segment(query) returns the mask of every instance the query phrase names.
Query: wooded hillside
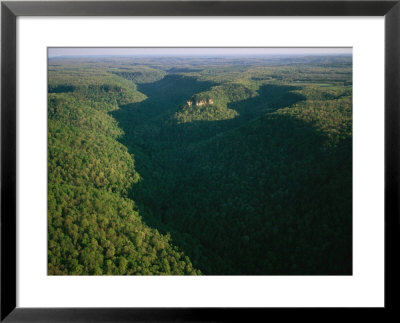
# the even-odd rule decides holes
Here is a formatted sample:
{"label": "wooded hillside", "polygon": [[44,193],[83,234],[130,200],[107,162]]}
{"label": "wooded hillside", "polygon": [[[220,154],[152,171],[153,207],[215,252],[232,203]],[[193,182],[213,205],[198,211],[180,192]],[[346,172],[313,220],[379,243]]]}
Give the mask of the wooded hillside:
{"label": "wooded hillside", "polygon": [[194,275],[339,275],[352,274],[352,56],[204,59],[200,57],[86,58],[53,58],[49,60],[48,112],[48,274],[53,275]]}

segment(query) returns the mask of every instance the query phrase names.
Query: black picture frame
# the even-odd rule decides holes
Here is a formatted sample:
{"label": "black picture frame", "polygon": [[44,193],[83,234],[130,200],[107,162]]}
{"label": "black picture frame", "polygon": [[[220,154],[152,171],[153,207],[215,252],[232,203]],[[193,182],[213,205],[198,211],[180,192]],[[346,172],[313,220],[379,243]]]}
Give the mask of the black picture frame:
{"label": "black picture frame", "polygon": [[347,309],[347,314],[351,311],[358,311],[371,318],[382,319],[381,316],[397,310],[398,305],[399,269],[398,261],[399,249],[399,204],[400,144],[399,140],[400,116],[400,0],[390,1],[380,1],[121,1],[43,2],[5,1],[1,3],[1,282],[1,322],[108,322],[211,321],[234,321],[251,322],[272,312],[281,315],[317,315],[342,316],[337,309],[324,309],[266,308],[262,309],[226,308],[62,308],[55,309],[45,308],[16,308],[17,291],[16,286],[16,160],[16,20],[18,16],[385,16],[385,22],[385,307],[372,309]]}

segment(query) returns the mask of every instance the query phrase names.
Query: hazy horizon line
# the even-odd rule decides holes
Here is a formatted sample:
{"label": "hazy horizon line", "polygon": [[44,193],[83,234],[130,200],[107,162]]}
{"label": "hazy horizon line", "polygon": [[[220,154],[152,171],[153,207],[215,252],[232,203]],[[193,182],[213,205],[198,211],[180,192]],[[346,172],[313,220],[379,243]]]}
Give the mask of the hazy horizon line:
{"label": "hazy horizon line", "polygon": [[352,56],[352,54],[341,53],[343,54],[298,54],[266,55],[180,55],[182,56],[176,55],[86,55],[88,56],[82,55],[69,55],[51,56],[47,57],[50,59],[63,58],[137,58],[156,57],[175,58],[173,57],[200,58],[211,58],[228,57],[237,58],[244,57],[251,58],[264,57],[268,57],[274,58],[279,56],[282,57],[289,57],[293,56],[304,57],[317,56],[315,57],[334,56]]}
{"label": "hazy horizon line", "polygon": [[63,57],[136,57],[163,56],[176,57],[174,56],[199,57],[238,56],[312,56],[345,55],[352,55],[352,48],[350,47],[297,47],[283,47],[265,48],[249,47],[245,48],[241,47],[234,48],[222,47],[176,48],[145,47],[137,48],[68,48],[48,47],[48,58]]}

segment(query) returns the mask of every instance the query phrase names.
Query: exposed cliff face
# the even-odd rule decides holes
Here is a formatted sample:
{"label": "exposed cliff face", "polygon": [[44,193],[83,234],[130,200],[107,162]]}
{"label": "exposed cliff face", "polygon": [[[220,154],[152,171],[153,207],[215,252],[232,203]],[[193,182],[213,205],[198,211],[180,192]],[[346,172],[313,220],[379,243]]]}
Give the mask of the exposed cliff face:
{"label": "exposed cliff face", "polygon": [[192,101],[187,101],[187,106],[191,107],[194,103],[195,106],[203,106],[207,104],[210,105],[214,104],[214,103],[213,99],[210,99],[210,98],[206,100]]}
{"label": "exposed cliff face", "polygon": [[204,100],[199,100],[201,101],[196,101],[196,106],[202,106],[206,104],[206,101]]}

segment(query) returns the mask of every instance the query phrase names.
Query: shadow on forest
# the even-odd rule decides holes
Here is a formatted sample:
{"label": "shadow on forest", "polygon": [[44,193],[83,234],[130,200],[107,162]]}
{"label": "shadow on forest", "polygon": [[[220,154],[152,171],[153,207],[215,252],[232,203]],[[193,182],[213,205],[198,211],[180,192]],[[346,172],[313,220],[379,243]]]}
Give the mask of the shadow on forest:
{"label": "shadow on forest", "polygon": [[[297,88],[292,86],[265,85],[258,90],[258,96],[229,104],[228,108],[236,110],[240,115],[234,119],[215,121],[197,121],[180,124],[173,123],[170,118],[185,101],[196,93],[208,90],[214,84],[210,82],[199,82],[192,78],[174,75],[170,75],[157,82],[139,85],[138,89],[149,98],[139,103],[123,106],[112,114],[124,132],[120,140],[134,156],[136,169],[143,179],[132,187],[131,197],[135,202],[143,219],[147,224],[163,233],[170,233],[173,243],[189,257],[195,266],[207,274],[351,274],[351,215],[349,220],[347,211],[351,206],[347,200],[338,202],[335,198],[343,189],[351,196],[351,183],[341,181],[341,176],[347,172],[348,159],[351,142],[342,151],[328,152],[321,150],[326,138],[310,124],[282,115],[268,118],[262,115],[305,99],[302,95],[292,92]],[[343,230],[342,235],[333,236],[327,244],[323,233],[330,224],[334,230]],[[308,220],[301,219],[307,213]],[[344,228],[338,228],[337,220]],[[321,250],[312,251],[322,245]]]}
{"label": "shadow on forest", "polygon": [[157,118],[176,109],[177,106],[181,106],[187,99],[196,93],[208,90],[215,84],[211,82],[200,82],[192,77],[186,77],[178,75],[168,75],[160,80],[152,83],[138,84],[137,90],[143,93],[148,97],[143,101],[122,106],[119,110],[113,111],[112,114],[125,130],[129,130],[132,125],[139,126],[145,124],[154,118]]}

